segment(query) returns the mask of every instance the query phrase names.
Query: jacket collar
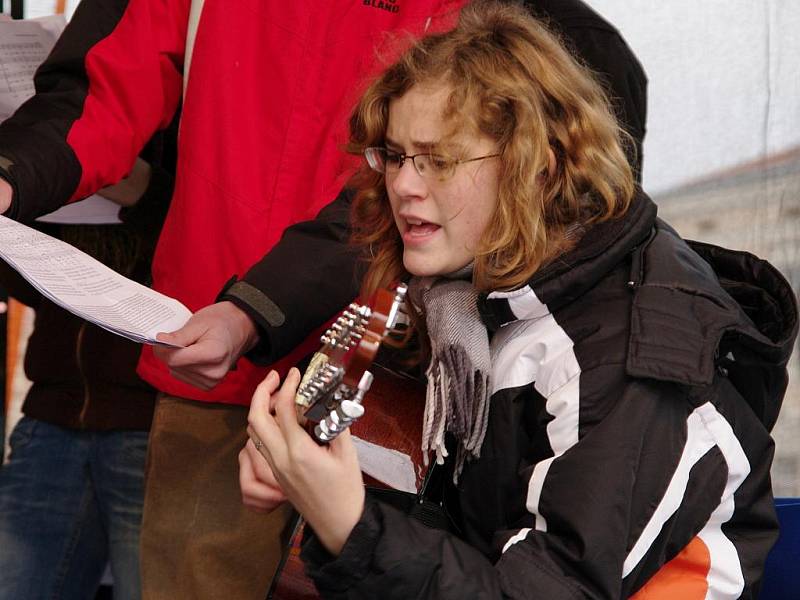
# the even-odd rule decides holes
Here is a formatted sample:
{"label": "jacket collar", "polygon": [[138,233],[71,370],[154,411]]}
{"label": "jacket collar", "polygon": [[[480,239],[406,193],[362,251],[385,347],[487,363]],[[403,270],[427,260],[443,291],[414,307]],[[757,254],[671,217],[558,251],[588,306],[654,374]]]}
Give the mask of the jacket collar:
{"label": "jacket collar", "polygon": [[651,235],[656,218],[656,206],[644,193],[638,192],[629,209],[623,217],[597,224],[587,231],[576,247],[534,274],[526,286],[512,291],[496,292],[482,295],[479,300],[479,308],[489,330],[494,331],[513,320],[525,320],[541,318],[584,294]]}

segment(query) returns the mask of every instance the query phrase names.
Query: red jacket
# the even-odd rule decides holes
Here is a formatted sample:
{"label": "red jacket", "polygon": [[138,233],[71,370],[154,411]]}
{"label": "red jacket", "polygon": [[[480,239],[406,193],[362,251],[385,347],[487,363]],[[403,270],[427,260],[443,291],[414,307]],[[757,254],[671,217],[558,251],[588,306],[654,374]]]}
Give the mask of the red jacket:
{"label": "red jacket", "polygon": [[[85,0],[37,77],[38,94],[0,132],[0,153],[11,161],[10,178],[17,189],[16,218],[25,219],[62,204],[68,196],[74,201],[124,177],[147,138],[170,121],[183,95],[175,193],[153,263],[154,289],[176,298],[194,311],[212,303],[230,275],[244,272],[274,246],[288,225],[311,218],[338,193],[353,162],[340,148],[346,140],[347,118],[364,84],[376,70],[376,46],[384,43],[387,31],[418,33],[442,27],[455,19],[461,0],[355,0],[307,3],[252,0],[190,2],[186,0]],[[244,359],[212,392],[203,392],[172,378],[165,366],[146,347],[139,365],[140,376],[164,392],[192,399],[246,404],[265,371]],[[185,56],[190,9],[199,15],[190,60]],[[72,180],[36,194],[28,188],[59,177]],[[279,363],[286,368],[311,348],[308,344]],[[52,157],[36,165],[24,157],[45,152]],[[47,125],[47,114],[57,114]],[[45,107],[57,100],[56,109]]]}

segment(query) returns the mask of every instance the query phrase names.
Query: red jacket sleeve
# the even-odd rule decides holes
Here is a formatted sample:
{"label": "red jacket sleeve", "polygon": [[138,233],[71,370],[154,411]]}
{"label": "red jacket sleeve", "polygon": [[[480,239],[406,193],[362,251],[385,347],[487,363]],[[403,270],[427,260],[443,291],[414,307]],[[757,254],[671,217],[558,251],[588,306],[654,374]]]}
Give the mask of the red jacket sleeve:
{"label": "red jacket sleeve", "polygon": [[189,9],[189,0],[165,2],[153,0],[85,0],[81,4],[48,58],[40,67],[35,76],[36,94],[19,108],[15,114],[0,126],[0,175],[14,187],[14,202],[6,215],[25,222],[51,211],[67,202],[85,197],[103,186],[115,183],[126,175],[141,149],[155,131],[168,125],[181,98],[183,58]]}

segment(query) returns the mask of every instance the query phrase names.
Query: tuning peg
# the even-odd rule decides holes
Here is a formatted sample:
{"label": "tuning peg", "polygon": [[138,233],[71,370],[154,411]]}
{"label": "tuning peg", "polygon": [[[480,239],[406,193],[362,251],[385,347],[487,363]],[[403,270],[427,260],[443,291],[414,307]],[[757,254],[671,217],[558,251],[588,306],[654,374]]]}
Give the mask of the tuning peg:
{"label": "tuning peg", "polygon": [[353,401],[360,403],[362,402],[364,397],[370,388],[373,381],[374,377],[370,371],[364,371],[357,387],[356,393],[353,399]]}
{"label": "tuning peg", "polygon": [[343,400],[336,409],[332,411],[321,421],[317,425],[314,430],[315,435],[317,439],[323,442],[330,442],[338,436],[345,429],[351,426],[353,422],[362,416],[365,412],[364,406],[361,403],[354,400]]}
{"label": "tuning peg", "polygon": [[360,403],[353,400],[344,400],[340,405],[339,409],[343,415],[350,419],[351,423],[365,414],[365,407]]}

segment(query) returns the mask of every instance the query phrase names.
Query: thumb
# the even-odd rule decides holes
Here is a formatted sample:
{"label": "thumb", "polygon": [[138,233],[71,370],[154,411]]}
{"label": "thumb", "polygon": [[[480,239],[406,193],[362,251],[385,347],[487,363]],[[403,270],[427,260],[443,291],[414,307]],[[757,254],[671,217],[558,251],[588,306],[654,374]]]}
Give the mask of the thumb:
{"label": "thumb", "polygon": [[337,436],[329,445],[332,453],[341,458],[348,458],[358,460],[358,453],[354,442],[351,435],[350,428],[348,427]]}
{"label": "thumb", "polygon": [[162,344],[156,344],[155,346],[157,353],[159,350],[167,351],[185,348],[186,344],[181,344],[178,340],[177,332],[173,332],[169,333],[165,332],[160,332],[156,334],[156,341]]}
{"label": "thumb", "polygon": [[156,335],[156,340],[180,347],[184,348],[193,344],[200,339],[207,329],[206,326],[198,323],[191,317],[184,326],[179,329],[172,332],[161,332]]}
{"label": "thumb", "polygon": [[160,332],[156,334],[156,340],[162,342],[169,344],[174,344],[175,334],[177,332]]}

